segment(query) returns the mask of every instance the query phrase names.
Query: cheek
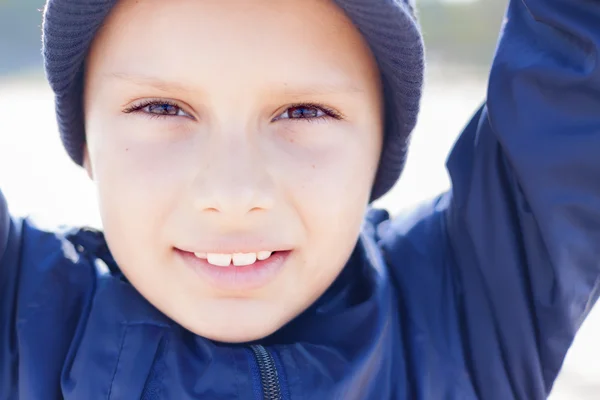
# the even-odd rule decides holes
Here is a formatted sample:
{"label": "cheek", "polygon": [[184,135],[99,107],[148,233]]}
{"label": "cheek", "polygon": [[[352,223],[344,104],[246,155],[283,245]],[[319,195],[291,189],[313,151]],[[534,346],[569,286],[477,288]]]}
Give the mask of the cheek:
{"label": "cheek", "polygon": [[181,194],[185,186],[181,166],[181,152],[184,147],[181,143],[146,143],[127,139],[125,135],[115,135],[116,131],[100,137],[91,133],[90,154],[98,195],[98,200],[103,223],[107,238],[112,239],[111,248],[115,250],[115,258],[120,254],[139,254],[150,246],[160,250],[160,234],[169,215],[175,206],[175,201]]}
{"label": "cheek", "polygon": [[[304,137],[300,131],[296,137],[292,136],[287,137],[288,147],[285,151],[277,151],[281,158],[273,160],[273,168],[294,198],[298,199],[298,206],[307,205],[314,209],[327,209],[331,206],[338,210],[353,209],[364,209],[368,202],[374,175],[378,164],[380,145],[377,131],[345,126],[341,129],[334,129],[311,132]],[[325,137],[311,138],[312,135]]]}
{"label": "cheek", "polygon": [[144,203],[148,203],[152,196],[160,196],[171,192],[167,188],[171,186],[176,186],[178,181],[178,172],[181,168],[182,153],[186,152],[189,147],[189,135],[182,134],[178,136],[169,132],[164,132],[159,136],[160,132],[163,128],[162,124],[144,120],[140,117],[121,117],[115,118],[110,122],[88,129],[88,144],[95,177],[99,187],[106,186],[110,182],[111,187],[109,191],[127,194],[134,198],[139,197],[144,198]]}
{"label": "cheek", "polygon": [[312,282],[310,287],[317,290],[332,280],[345,264],[355,246],[368,201],[379,158],[379,140],[374,136],[379,132],[345,130],[330,143],[320,147],[318,151],[304,149],[300,146],[289,153],[287,158],[278,162],[281,181],[287,192],[287,198],[302,222],[308,238],[306,249],[307,278]]}

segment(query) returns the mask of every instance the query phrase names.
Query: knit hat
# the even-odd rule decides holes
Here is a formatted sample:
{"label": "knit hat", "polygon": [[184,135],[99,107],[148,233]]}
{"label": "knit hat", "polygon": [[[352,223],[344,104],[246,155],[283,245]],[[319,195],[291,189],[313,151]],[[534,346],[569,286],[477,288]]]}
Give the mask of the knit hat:
{"label": "knit hat", "polygon": [[[408,141],[417,119],[424,75],[424,52],[422,39],[412,0],[333,0],[342,8],[364,36],[377,60],[382,76],[385,100],[385,138],[379,166],[370,200],[374,200],[385,194],[397,181],[405,163]],[[117,0],[48,0],[44,11],[43,32],[43,51],[46,76],[55,95],[55,105],[60,135],[67,152],[75,163],[82,165],[85,140],[83,108],[83,67],[85,58],[94,36]]]}

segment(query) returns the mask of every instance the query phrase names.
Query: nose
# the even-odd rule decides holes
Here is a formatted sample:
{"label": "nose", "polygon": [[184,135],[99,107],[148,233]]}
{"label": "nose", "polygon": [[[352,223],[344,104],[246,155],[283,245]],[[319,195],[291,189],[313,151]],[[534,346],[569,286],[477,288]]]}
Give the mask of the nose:
{"label": "nose", "polygon": [[212,144],[206,161],[199,170],[194,180],[194,204],[197,211],[217,213],[222,216],[236,220],[244,217],[251,213],[271,209],[275,201],[275,186],[267,164],[265,158],[261,156],[257,145],[248,140],[243,139],[238,135],[236,140],[231,140],[218,144]]}

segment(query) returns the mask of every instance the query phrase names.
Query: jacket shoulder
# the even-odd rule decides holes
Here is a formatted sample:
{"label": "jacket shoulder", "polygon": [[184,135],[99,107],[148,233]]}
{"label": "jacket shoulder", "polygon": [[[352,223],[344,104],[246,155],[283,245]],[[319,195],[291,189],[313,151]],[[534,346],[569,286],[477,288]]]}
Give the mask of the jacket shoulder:
{"label": "jacket shoulder", "polygon": [[[95,289],[98,272],[90,251],[97,251],[83,229],[69,229],[45,230],[37,226],[30,219],[14,218],[9,215],[6,203],[0,192],[0,383],[0,398],[14,398],[17,394],[26,397],[42,388],[48,392],[58,392],[63,364],[85,325],[85,321]],[[104,241],[97,234],[96,244],[99,249]]]}
{"label": "jacket shoulder", "polygon": [[21,395],[36,397],[35,392],[59,392],[62,372],[67,365],[70,352],[76,351],[83,335],[93,302],[100,272],[90,248],[81,239],[87,231],[80,229],[60,229],[51,231],[38,228],[30,220],[22,220],[21,241],[16,311],[15,336],[18,340],[19,376],[19,389],[27,388]]}
{"label": "jacket shoulder", "polygon": [[380,223],[377,230],[380,247],[401,301],[407,315],[425,329],[434,321],[439,321],[440,302],[450,307],[446,312],[448,316],[456,314],[453,303],[457,286],[453,256],[446,230],[446,210],[449,203],[447,195],[442,195],[417,206]]}
{"label": "jacket shoulder", "polygon": [[92,290],[95,282],[96,270],[91,254],[87,248],[76,240],[84,230],[79,228],[61,228],[54,230],[47,230],[37,227],[33,221],[26,219],[16,222],[22,224],[22,229],[20,267],[20,298],[24,303],[28,303],[44,293],[48,296],[55,296],[62,292],[73,294]]}
{"label": "jacket shoulder", "polygon": [[460,286],[456,273],[456,268],[446,229],[446,210],[449,203],[449,196],[444,194],[381,222],[378,226],[379,245],[384,256],[397,296],[397,307],[403,334],[403,344],[413,372],[412,378],[417,386],[423,388],[435,388],[441,392],[449,393],[459,387],[465,398],[475,398],[471,383],[468,378],[460,326]]}
{"label": "jacket shoulder", "polygon": [[[425,335],[434,347],[449,344],[451,337],[457,337],[459,330],[457,322],[458,313],[457,298],[460,288],[453,255],[446,231],[446,210],[448,203],[448,195],[442,195],[381,223],[378,228],[379,244],[390,273],[391,278],[396,289],[399,302],[399,309],[405,324],[421,336]],[[457,351],[458,347],[438,348],[438,354],[452,358],[461,365],[462,356]]]}
{"label": "jacket shoulder", "polygon": [[[386,256],[386,260],[393,268],[402,266],[403,273],[413,269],[411,265],[415,262],[419,265],[426,264],[435,269],[442,268],[448,259],[448,242],[445,227],[445,211],[449,203],[447,195],[443,195],[424,202],[413,208],[408,209],[389,219],[381,221],[377,228],[377,235],[379,239],[379,243]],[[424,272],[422,266],[414,269]]]}

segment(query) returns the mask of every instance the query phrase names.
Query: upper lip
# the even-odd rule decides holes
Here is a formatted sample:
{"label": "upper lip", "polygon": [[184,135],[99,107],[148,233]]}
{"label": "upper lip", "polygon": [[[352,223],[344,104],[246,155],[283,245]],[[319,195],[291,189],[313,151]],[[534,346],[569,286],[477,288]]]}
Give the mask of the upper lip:
{"label": "upper lip", "polygon": [[269,251],[271,252],[292,250],[293,247],[290,245],[267,240],[257,240],[256,238],[245,240],[237,239],[224,239],[201,245],[184,245],[175,247],[179,250],[191,253],[229,254],[242,253],[257,253],[261,251]]}

